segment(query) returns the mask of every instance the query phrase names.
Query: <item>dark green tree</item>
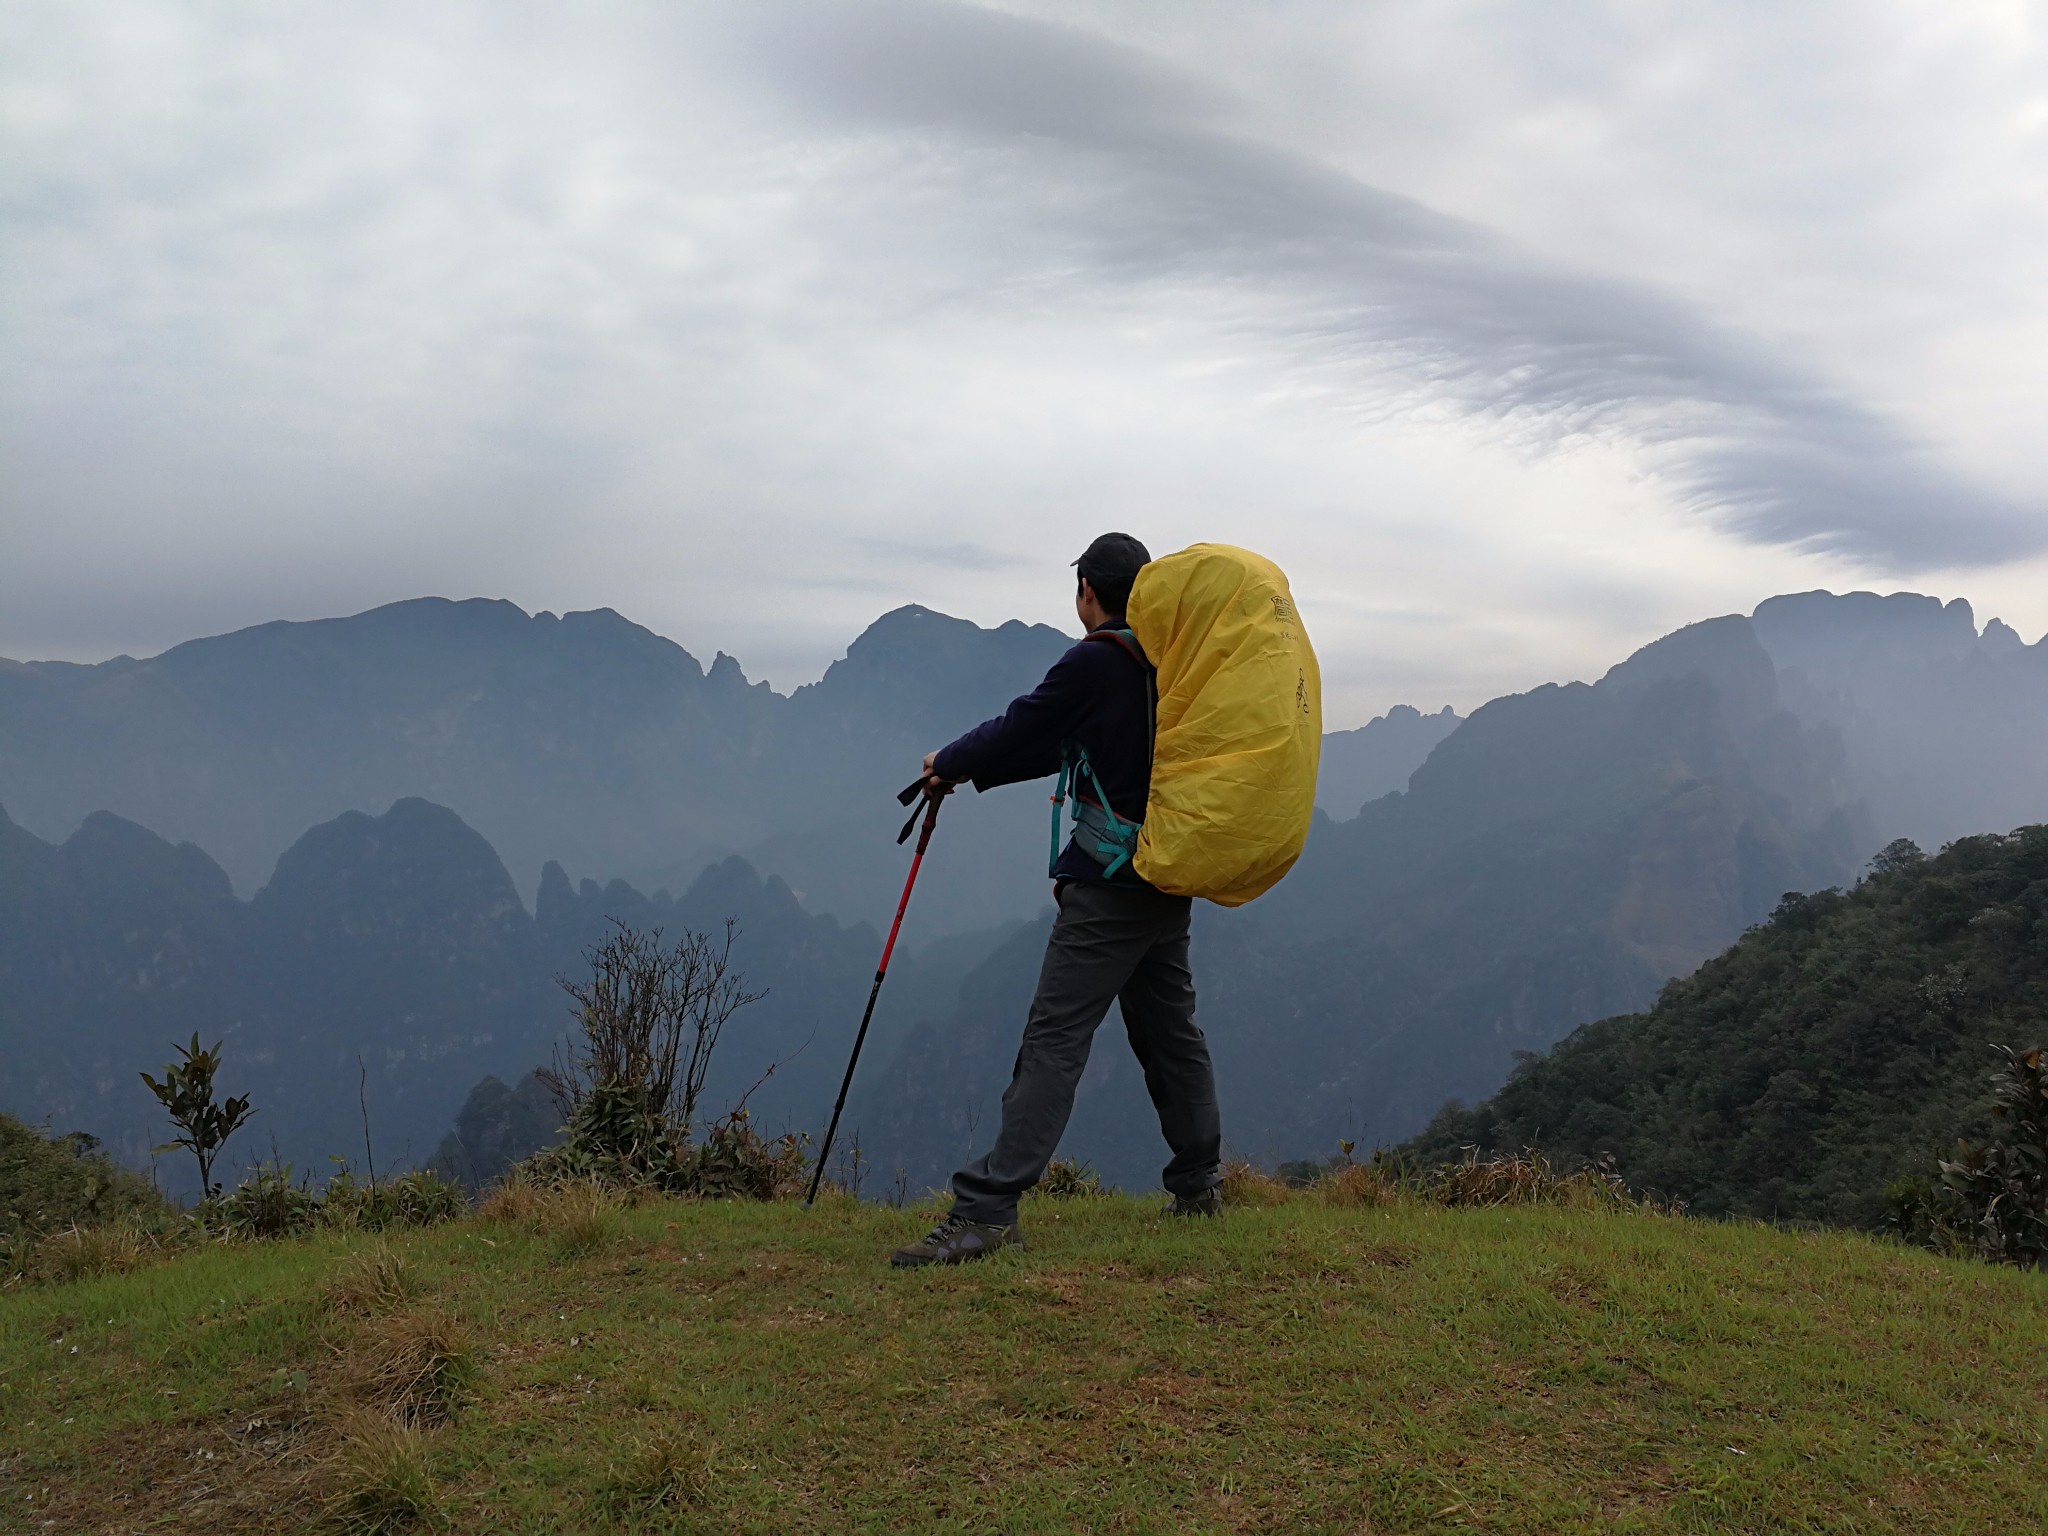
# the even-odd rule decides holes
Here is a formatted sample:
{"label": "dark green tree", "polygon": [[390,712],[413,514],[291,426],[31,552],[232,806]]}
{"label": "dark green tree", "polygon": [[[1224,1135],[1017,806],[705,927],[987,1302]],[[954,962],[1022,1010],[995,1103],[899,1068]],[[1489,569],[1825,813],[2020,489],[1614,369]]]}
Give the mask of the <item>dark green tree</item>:
{"label": "dark green tree", "polygon": [[1952,1159],[1941,1160],[1931,1200],[1938,1246],[1953,1246],[1991,1260],[2037,1268],[2048,1264],[2048,1052],[2038,1047],[2021,1052],[2000,1046],[2006,1067],[1992,1078],[1992,1112],[1998,1128],[1996,1137],[1985,1143],[1959,1142]]}
{"label": "dark green tree", "polygon": [[182,1133],[155,1150],[163,1151],[180,1145],[192,1151],[200,1166],[203,1196],[216,1197],[221,1192],[211,1179],[212,1165],[227,1139],[246,1122],[253,1110],[247,1096],[235,1096],[216,1104],[214,1083],[221,1059],[221,1041],[210,1049],[203,1049],[196,1031],[189,1045],[174,1045],[183,1060],[167,1065],[162,1083],[145,1071],[139,1074]]}

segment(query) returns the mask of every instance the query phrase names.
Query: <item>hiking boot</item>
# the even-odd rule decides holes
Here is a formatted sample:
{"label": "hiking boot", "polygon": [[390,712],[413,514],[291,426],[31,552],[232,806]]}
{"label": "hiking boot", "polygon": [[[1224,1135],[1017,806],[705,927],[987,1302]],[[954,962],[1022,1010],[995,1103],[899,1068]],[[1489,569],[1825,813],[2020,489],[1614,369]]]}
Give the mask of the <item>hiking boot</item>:
{"label": "hiking boot", "polygon": [[1001,1248],[1024,1246],[1017,1224],[1005,1226],[972,1222],[956,1215],[949,1215],[922,1240],[891,1253],[892,1267],[918,1267],[935,1264],[959,1264],[983,1258]]}
{"label": "hiking boot", "polygon": [[1196,1195],[1176,1195],[1164,1214],[1168,1216],[1189,1217],[1214,1217],[1222,1215],[1224,1207],[1220,1188],[1212,1187]]}

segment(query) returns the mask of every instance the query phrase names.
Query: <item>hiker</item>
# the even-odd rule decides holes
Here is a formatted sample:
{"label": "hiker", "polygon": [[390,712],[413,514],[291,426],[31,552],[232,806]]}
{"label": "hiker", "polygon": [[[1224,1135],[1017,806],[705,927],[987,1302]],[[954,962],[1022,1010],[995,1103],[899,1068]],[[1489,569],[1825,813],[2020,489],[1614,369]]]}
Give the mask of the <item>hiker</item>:
{"label": "hiker", "polygon": [[1041,1178],[1065,1129],[1095,1031],[1116,1000],[1172,1156],[1162,1175],[1174,1216],[1211,1216],[1221,1212],[1219,1112],[1208,1047],[1195,1019],[1195,994],[1188,958],[1192,897],[1165,894],[1139,876],[1130,855],[1151,789],[1155,731],[1153,670],[1124,621],[1134,581],[1151,558],[1143,543],[1124,533],[1108,533],[1094,540],[1077,561],[1076,612],[1087,634],[1057,661],[1036,689],[923,761],[928,792],[937,794],[968,781],[979,791],[1052,775],[1075,763],[1076,829],[1052,863],[1057,911],[993,1148],[954,1174],[952,1212],[926,1238],[891,1255],[896,1267],[966,1262],[1020,1242],[1017,1201]]}

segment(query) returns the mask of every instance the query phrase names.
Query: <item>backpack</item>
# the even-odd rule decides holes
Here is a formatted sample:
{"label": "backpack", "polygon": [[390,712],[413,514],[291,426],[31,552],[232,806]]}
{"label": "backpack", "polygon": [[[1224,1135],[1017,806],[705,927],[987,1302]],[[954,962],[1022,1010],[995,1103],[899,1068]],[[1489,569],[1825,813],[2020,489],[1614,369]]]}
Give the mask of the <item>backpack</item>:
{"label": "backpack", "polygon": [[1223,906],[1240,906],[1269,890],[1293,865],[1304,845],[1312,818],[1322,730],[1319,665],[1297,615],[1284,573],[1267,559],[1230,545],[1203,543],[1146,564],[1137,575],[1125,617],[1133,640],[1154,671],[1156,696],[1150,793],[1128,857],[1138,875],[1164,893],[1204,897]]}

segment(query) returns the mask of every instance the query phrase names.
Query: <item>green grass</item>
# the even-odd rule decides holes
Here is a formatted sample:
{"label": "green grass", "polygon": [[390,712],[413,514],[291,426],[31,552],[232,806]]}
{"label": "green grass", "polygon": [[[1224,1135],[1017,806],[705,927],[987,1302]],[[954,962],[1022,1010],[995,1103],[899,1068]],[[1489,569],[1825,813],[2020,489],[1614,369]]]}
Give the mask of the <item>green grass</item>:
{"label": "green grass", "polygon": [[[885,1250],[919,1232],[930,1211],[744,1204],[642,1205],[565,1245],[543,1220],[207,1250],[147,1270],[0,1297],[0,1529],[636,1531],[2023,1532],[2048,1527],[2048,1278],[1950,1261],[1860,1238],[1597,1211],[1331,1207],[1306,1198],[1209,1222],[1164,1223],[1155,1203],[1109,1198],[1026,1203],[1030,1252],[947,1272],[889,1272]],[[353,1392],[390,1336],[446,1326],[466,1342],[470,1366],[443,1422],[365,1432]],[[365,1284],[379,1245],[404,1265],[404,1285]]]}

